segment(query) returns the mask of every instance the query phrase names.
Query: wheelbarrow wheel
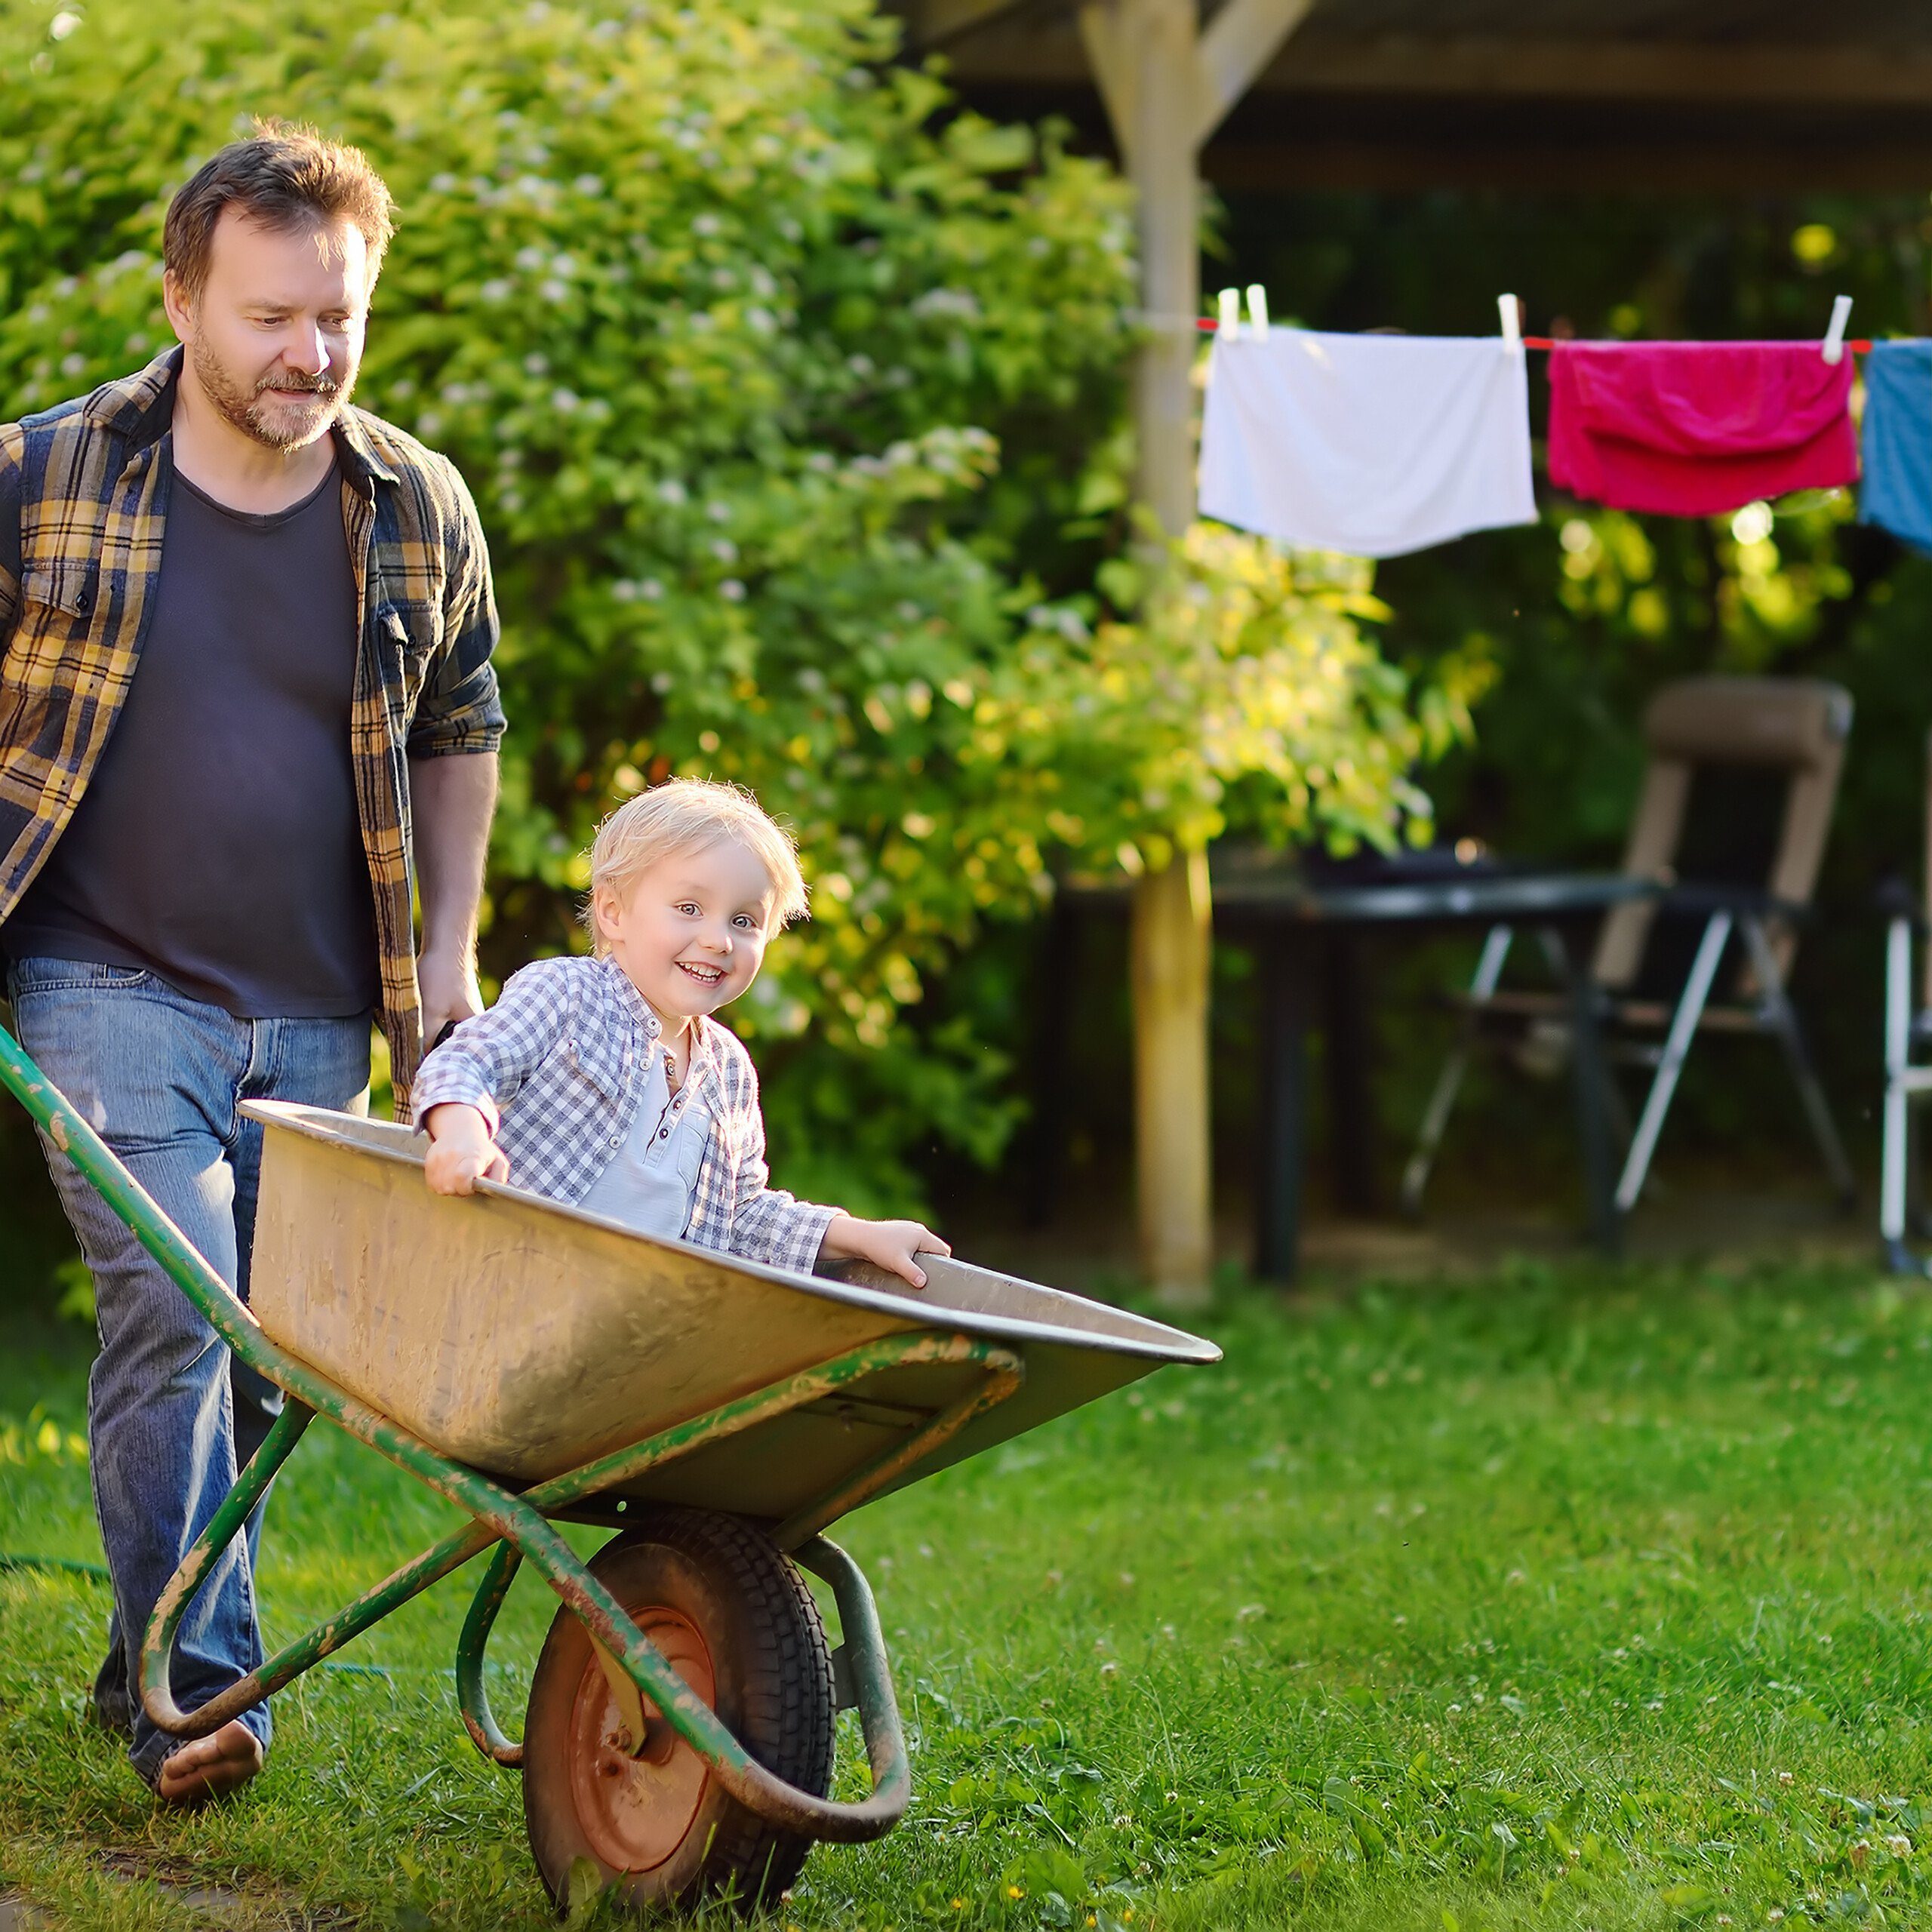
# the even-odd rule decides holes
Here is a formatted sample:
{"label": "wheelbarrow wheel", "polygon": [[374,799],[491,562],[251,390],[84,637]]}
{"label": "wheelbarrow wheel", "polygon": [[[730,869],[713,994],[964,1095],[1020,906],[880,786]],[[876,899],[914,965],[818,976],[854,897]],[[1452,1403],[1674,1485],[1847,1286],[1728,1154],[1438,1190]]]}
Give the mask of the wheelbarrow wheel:
{"label": "wheelbarrow wheel", "polygon": [[[527,1826],[534,1857],[554,1902],[568,1909],[589,1860],[601,1887],[616,1887],[638,1906],[725,1892],[747,1909],[775,1899],[797,1876],[812,1840],[768,1824],[727,1795],[700,1756],[645,1703],[647,1741],[635,1757],[622,1748],[627,1733],[598,1656],[577,1617],[560,1608],[548,1633],[534,1678],[525,1728],[523,1788]],[[833,1758],[835,1699],[829,1654],[819,1611],[802,1576],[764,1535],[737,1518],[668,1508],[604,1548],[588,1566],[696,1693],[711,1706],[751,1756],[786,1782],[818,1797],[829,1792]]]}

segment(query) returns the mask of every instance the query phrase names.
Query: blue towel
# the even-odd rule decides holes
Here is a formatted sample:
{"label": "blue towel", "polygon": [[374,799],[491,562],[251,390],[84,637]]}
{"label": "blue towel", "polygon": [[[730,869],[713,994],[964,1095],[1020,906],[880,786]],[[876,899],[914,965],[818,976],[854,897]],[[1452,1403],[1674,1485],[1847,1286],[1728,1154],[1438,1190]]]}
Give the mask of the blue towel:
{"label": "blue towel", "polygon": [[1932,554],[1932,340],[1876,340],[1866,358],[1864,373],[1866,392],[1863,424],[1863,478],[1858,520],[1881,527],[1915,549]]}

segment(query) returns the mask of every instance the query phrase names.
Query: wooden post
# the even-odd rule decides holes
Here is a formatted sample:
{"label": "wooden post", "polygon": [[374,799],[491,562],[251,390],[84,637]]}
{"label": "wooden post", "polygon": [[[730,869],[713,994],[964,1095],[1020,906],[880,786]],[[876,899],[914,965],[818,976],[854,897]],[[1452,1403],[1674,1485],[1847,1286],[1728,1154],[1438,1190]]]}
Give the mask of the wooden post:
{"label": "wooden post", "polygon": [[[1212,1261],[1210,1083],[1208,1075],[1211,915],[1205,854],[1177,854],[1165,868],[1136,881],[1131,914],[1136,1106],[1136,1186],[1140,1268],[1162,1300],[1182,1307],[1206,1298]],[[1134,64],[1129,165],[1138,198],[1143,304],[1149,322],[1136,374],[1137,491],[1168,536],[1179,536],[1192,518],[1195,458],[1191,370],[1197,343],[1192,322],[1199,308],[1197,153],[1192,86],[1197,57],[1195,0],[1136,0],[1123,19],[1132,21]]]}
{"label": "wooden post", "polygon": [[[1306,11],[1311,0],[1226,0],[1203,40],[1193,0],[1089,0],[1080,13],[1081,32],[1137,196],[1146,337],[1134,378],[1138,494],[1169,537],[1183,533],[1193,517],[1195,456],[1191,374],[1199,303],[1198,155],[1202,142]],[[1135,1061],[1137,1195],[1141,1268],[1163,1300],[1182,1306],[1205,1299],[1212,1261],[1208,1032],[1211,912],[1205,854],[1180,854],[1135,882],[1131,935]]]}
{"label": "wooden post", "polygon": [[1206,854],[1177,854],[1167,866],[1137,880],[1132,906],[1130,951],[1134,1038],[1137,1227],[1142,1267],[1164,1302],[1183,1306],[1206,1297],[1211,1263],[1210,1122],[1208,1038],[1211,932]]}

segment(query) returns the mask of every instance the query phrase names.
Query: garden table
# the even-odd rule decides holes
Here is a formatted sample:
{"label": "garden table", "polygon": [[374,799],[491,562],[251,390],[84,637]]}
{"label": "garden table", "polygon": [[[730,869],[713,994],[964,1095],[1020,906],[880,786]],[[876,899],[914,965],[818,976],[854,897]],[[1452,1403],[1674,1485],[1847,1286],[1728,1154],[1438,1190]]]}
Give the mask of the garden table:
{"label": "garden table", "polygon": [[[1292,1280],[1297,1266],[1306,1149],[1306,1037],[1313,1019],[1312,967],[1325,955],[1333,1122],[1341,1143],[1337,1173],[1346,1204],[1364,1208],[1371,1193],[1364,1005],[1352,946],[1366,932],[1506,926],[1534,931],[1564,976],[1574,1026],[1570,1060],[1589,1235],[1601,1252],[1614,1256],[1622,1243],[1604,1044],[1604,993],[1590,979],[1588,941],[1602,914],[1617,906],[1666,893],[1666,882],[1617,873],[1509,870],[1488,861],[1451,865],[1446,853],[1378,862],[1376,871],[1324,877],[1267,852],[1217,851],[1213,886],[1217,934],[1249,943],[1256,952],[1263,1020],[1254,1230],[1254,1269],[1262,1279]],[[1058,947],[1071,946],[1071,923],[1083,914],[1126,909],[1121,888],[1072,881],[1063,888]],[[1049,1013],[1040,1063],[1044,1097],[1063,1089],[1063,1020]],[[1044,1204],[1054,1186],[1051,1162],[1035,1168],[1035,1204]],[[1044,976],[1048,1001],[1071,983],[1071,973],[1054,969]]]}

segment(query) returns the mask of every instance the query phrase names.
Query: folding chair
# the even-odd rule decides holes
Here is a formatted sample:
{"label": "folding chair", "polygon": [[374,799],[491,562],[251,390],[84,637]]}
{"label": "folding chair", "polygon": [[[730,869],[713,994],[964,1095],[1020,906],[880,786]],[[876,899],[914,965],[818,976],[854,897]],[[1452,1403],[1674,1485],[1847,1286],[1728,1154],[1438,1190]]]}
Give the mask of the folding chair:
{"label": "folding chair", "polygon": [[1884,1106],[1880,1224],[1887,1259],[1894,1272],[1932,1274],[1932,1265],[1917,1257],[1907,1245],[1908,1228],[1922,1238],[1927,1232],[1915,1146],[1912,1104],[1932,1092],[1932,1067],[1916,1059],[1932,1042],[1932,950],[1928,950],[1920,969],[1924,976],[1915,1008],[1912,983],[1912,948],[1915,938],[1925,938],[1925,906],[1932,905],[1932,740],[1928,740],[1926,807],[1926,900],[1914,908],[1907,890],[1897,888],[1887,931],[1884,1032],[1885,1094]]}
{"label": "folding chair", "polygon": [[[1649,763],[1623,857],[1625,874],[1660,881],[1657,894],[1613,910],[1601,928],[1592,964],[1613,1059],[1651,1069],[1650,1087],[1634,1128],[1619,1119],[1628,1149],[1615,1195],[1617,1209],[1627,1214],[1639,1198],[1691,1043],[1701,1032],[1770,1035],[1783,1048],[1812,1135],[1842,1204],[1854,1202],[1856,1185],[1786,986],[1797,942],[1796,923],[1808,906],[1828,836],[1852,713],[1850,694],[1834,685],[1810,680],[1712,677],[1675,681],[1656,694],[1644,716]],[[1489,931],[1472,983],[1461,1000],[1463,1026],[1432,1092],[1401,1188],[1404,1211],[1417,1214],[1473,1049],[1503,1039],[1527,1063],[1560,1061],[1568,1038],[1565,995],[1500,986],[1515,930],[1500,924]],[[1727,1001],[1712,1001],[1721,968],[1734,941],[1741,955]]]}

